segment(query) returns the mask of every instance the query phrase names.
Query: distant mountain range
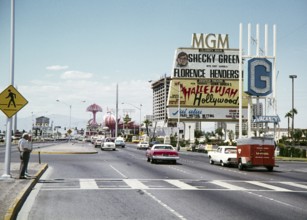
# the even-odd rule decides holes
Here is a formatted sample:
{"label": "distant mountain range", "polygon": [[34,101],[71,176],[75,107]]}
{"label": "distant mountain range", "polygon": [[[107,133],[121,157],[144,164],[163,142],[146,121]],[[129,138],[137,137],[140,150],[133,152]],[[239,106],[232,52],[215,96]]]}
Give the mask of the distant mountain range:
{"label": "distant mountain range", "polygon": [[[53,114],[55,115],[48,115],[44,117],[50,118],[49,119],[49,126],[53,125],[53,127],[56,126],[61,126],[61,129],[59,130],[64,130],[64,127],[68,128],[69,126],[69,120],[70,122],[69,116],[61,115],[57,115]],[[32,124],[35,123],[35,118],[31,119],[33,118],[31,116],[24,118],[19,118],[17,115],[17,130],[22,131],[22,130],[29,131],[32,129]],[[78,129],[83,128],[85,129],[88,121],[90,119],[84,119],[72,117],[71,120],[71,127],[73,128],[77,127]]]}

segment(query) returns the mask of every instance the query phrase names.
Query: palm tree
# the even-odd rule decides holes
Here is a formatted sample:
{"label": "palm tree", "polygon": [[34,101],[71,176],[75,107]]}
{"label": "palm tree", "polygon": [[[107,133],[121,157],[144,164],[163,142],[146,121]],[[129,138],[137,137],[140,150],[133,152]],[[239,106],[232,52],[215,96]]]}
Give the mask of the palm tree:
{"label": "palm tree", "polygon": [[152,123],[150,120],[146,119],[143,123],[145,124],[147,136],[149,136],[149,126],[153,124]]}
{"label": "palm tree", "polygon": [[233,130],[228,130],[228,138],[230,141],[231,146],[232,145],[232,141],[234,138],[234,134]]}
{"label": "palm tree", "polygon": [[218,128],[215,130],[215,134],[219,135],[218,136],[219,141],[221,138],[222,140],[223,134],[224,136],[223,129],[222,128]]}
{"label": "palm tree", "polygon": [[298,113],[296,109],[294,108],[289,112],[291,112],[292,124],[292,130],[291,134],[292,132],[292,136],[293,138],[294,128],[294,115]]}
{"label": "palm tree", "polygon": [[289,112],[287,112],[285,116],[287,119],[288,117],[288,137],[289,139],[290,127],[290,118],[292,118],[292,114],[291,111]]}

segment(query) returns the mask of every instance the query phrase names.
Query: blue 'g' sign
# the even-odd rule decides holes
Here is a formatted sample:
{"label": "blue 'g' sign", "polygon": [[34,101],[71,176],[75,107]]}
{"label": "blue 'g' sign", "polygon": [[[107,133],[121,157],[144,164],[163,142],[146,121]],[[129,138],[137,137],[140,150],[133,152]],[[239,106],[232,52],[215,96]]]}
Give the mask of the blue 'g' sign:
{"label": "blue 'g' sign", "polygon": [[254,58],[248,61],[248,91],[245,92],[249,94],[249,95],[256,96],[266,96],[271,93],[272,93],[272,63],[268,60],[264,58]]}

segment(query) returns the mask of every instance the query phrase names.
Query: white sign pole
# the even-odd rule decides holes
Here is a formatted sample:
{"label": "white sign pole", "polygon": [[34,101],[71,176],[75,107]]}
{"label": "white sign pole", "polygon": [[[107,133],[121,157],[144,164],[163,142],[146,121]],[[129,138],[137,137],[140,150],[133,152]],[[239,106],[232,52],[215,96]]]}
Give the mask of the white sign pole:
{"label": "white sign pole", "polygon": [[116,104],[115,119],[115,138],[119,137],[118,136],[118,84],[116,84]]}
{"label": "white sign pole", "polygon": [[242,33],[243,27],[241,22],[240,25],[239,42],[239,138],[242,138]]}
{"label": "white sign pole", "polygon": [[273,84],[272,82],[273,90],[273,103],[274,115],[277,115],[277,110],[276,93],[276,79],[277,81],[276,76],[276,25],[273,25],[273,58],[274,56],[273,61]]}
{"label": "white sign pole", "polygon": [[[251,117],[252,119],[251,115],[252,103],[252,99],[249,95],[248,97],[248,121],[247,128],[248,130],[247,134],[248,132],[248,137],[251,137],[252,136],[251,125]],[[248,27],[248,52],[247,56],[249,57],[251,54],[251,25],[249,22]],[[246,79],[245,79],[246,81],[248,80]]]}
{"label": "white sign pole", "polygon": [[179,127],[180,121],[180,83],[178,80],[178,119],[177,126],[178,130],[177,141],[177,151],[181,150],[180,149],[179,143],[180,141],[180,125]]}
{"label": "white sign pole", "polygon": [[[2,176],[2,178],[12,178],[11,174],[10,174],[11,154],[11,140],[12,122],[12,118],[8,118],[7,116],[7,120],[6,139],[6,145],[5,160],[4,165],[5,163],[4,173]],[[15,4],[15,0],[11,0],[11,76],[11,85],[15,86],[14,85],[14,37],[15,21],[14,16],[15,18],[14,12]]]}

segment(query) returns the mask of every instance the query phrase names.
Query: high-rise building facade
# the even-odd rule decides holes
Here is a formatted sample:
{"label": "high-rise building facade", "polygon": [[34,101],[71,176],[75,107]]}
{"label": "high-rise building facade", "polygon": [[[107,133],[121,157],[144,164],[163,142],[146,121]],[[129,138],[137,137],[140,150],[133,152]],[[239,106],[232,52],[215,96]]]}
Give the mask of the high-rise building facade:
{"label": "high-rise building facade", "polygon": [[151,87],[153,91],[153,121],[157,122],[161,121],[165,123],[167,120],[167,112],[166,110],[167,100],[169,88],[171,78],[166,76],[162,77],[158,80],[152,83]]}

